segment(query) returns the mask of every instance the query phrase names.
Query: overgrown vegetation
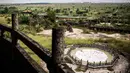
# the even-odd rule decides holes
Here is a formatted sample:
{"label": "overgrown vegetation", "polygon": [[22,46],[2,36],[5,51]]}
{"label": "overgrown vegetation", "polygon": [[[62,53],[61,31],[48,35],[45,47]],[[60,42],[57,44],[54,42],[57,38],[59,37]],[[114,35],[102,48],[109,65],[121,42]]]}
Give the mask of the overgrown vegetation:
{"label": "overgrown vegetation", "polygon": [[[56,27],[65,22],[66,22],[73,26],[73,27],[77,27],[83,29],[83,33],[89,33],[92,31],[96,33],[98,31],[95,31],[87,29],[86,28],[87,25],[96,26],[109,27],[113,27],[117,28],[120,27],[124,29],[129,29],[130,27],[130,5],[129,3],[123,4],[125,3],[114,4],[108,3],[110,4],[92,4],[86,3],[78,4],[80,3],[75,4],[71,4],[55,4],[37,5],[39,4],[29,6],[25,5],[20,6],[18,5],[1,5],[0,8],[0,23],[2,24],[6,24],[10,26],[11,26],[11,13],[15,13],[13,12],[19,13],[19,31],[21,31],[23,32],[36,41],[43,46],[47,48],[51,51],[51,40],[52,40],[50,36],[37,35],[36,33],[42,31],[44,30],[42,29],[51,29],[51,28],[56,26]],[[129,40],[115,39],[114,38],[108,39],[95,39],[97,40],[91,39],[79,39],[65,38],[65,42],[67,45],[76,44],[83,44],[90,43],[88,44],[95,43],[105,43],[109,44],[112,48],[117,49],[130,53],[130,42]],[[31,50],[27,49],[27,45],[26,47],[23,43],[20,43],[25,49],[36,61],[40,63],[40,59],[35,55],[34,54]],[[75,18],[72,20],[63,20],[57,19],[57,16],[61,16],[61,18],[65,18],[63,17],[70,18]],[[6,37],[10,36],[9,35],[9,33],[5,33],[8,35]],[[85,17],[86,19],[83,18]],[[59,22],[61,21],[62,23]],[[78,18],[79,17],[81,18]]]}

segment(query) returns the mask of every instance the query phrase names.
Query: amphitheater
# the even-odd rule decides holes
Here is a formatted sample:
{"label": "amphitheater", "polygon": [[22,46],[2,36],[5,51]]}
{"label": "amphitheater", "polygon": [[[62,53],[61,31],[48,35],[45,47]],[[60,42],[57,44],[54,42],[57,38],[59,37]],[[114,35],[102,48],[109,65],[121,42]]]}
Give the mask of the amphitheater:
{"label": "amphitheater", "polygon": [[74,45],[70,45],[68,48],[67,46],[64,52],[65,56],[65,61],[66,61],[68,66],[76,73],[128,73],[127,71],[129,67],[129,63],[127,59],[128,58],[126,58],[122,55],[121,55],[116,51],[109,47],[108,45],[104,44],[78,44]]}

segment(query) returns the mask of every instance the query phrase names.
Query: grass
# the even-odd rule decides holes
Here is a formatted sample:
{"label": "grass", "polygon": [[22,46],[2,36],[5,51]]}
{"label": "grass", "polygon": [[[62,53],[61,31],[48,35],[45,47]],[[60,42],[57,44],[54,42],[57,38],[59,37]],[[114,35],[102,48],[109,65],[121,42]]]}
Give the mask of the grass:
{"label": "grass", "polygon": [[[128,40],[123,40],[109,39],[103,40],[105,39],[100,39],[96,40],[92,39],[79,39],[65,38],[65,42],[67,45],[76,44],[87,44],[85,43],[89,44],[96,43],[96,42],[103,43],[108,43],[112,48],[121,50],[122,51],[126,51],[124,52],[130,53],[130,41]],[[49,49],[51,52],[51,42],[52,38],[47,36],[40,35],[32,34],[27,33],[26,35],[27,35],[31,38],[38,42],[38,43],[44,47]],[[25,46],[21,41],[20,43],[23,48],[25,48],[25,50],[29,53],[31,57],[39,63],[40,63],[40,60],[37,55],[36,55],[29,49],[27,48],[29,47]],[[4,24],[8,24],[7,23],[5,16],[0,16],[0,23]],[[21,25],[19,26],[24,29],[22,30],[26,32],[30,31],[26,29],[29,28],[25,25]],[[83,29],[85,28],[79,27],[77,27]],[[85,31],[88,33],[88,30]],[[76,27],[78,26],[73,26]]]}
{"label": "grass", "polygon": [[[77,44],[84,44],[88,43],[86,44],[99,43],[105,43],[109,44],[112,48],[120,50],[125,52],[130,53],[130,41],[128,40],[123,40],[119,39],[121,40],[114,39],[110,38],[112,39],[96,39],[98,40],[90,39],[78,39],[66,38],[64,39],[66,44],[68,45]],[[52,38],[49,36],[45,36],[41,35],[31,34],[27,33],[26,35],[27,35],[34,40],[44,47],[50,50],[51,52],[51,44]],[[24,45],[24,44],[20,42],[21,46],[26,50],[24,51],[27,51],[30,55],[36,62],[40,63],[41,59],[32,51],[29,49],[28,48],[28,47]]]}
{"label": "grass", "polygon": [[28,36],[37,42],[44,47],[49,49],[51,52],[51,42],[52,38],[48,36],[37,35],[27,34]]}
{"label": "grass", "polygon": [[95,40],[91,39],[75,39],[69,38],[65,38],[65,42],[67,45],[78,44],[87,44],[85,43],[90,44],[91,44],[95,42]]}
{"label": "grass", "polygon": [[7,17],[10,18],[9,15],[5,14],[7,15],[1,14],[0,15],[0,24],[2,24],[6,25],[11,26],[11,25],[12,24],[7,22]]}
{"label": "grass", "polygon": [[118,40],[113,38],[109,39],[100,39],[95,41],[101,43],[105,43],[109,44],[109,46],[116,50],[116,49],[122,51],[126,52],[130,54],[130,41],[128,40],[121,40],[123,39]]}
{"label": "grass", "polygon": [[[50,50],[51,52],[51,44],[52,38],[48,36],[37,35],[27,34],[28,36],[37,42],[44,47]],[[94,43],[94,40],[86,39],[85,40],[81,39],[77,39],[65,38],[65,43],[69,45],[74,44],[81,44],[90,43]],[[21,41],[20,44],[25,50],[34,60],[40,64],[41,59],[31,50],[23,43]]]}
{"label": "grass", "polygon": [[[51,52],[51,45],[52,37],[48,36],[38,35],[34,34],[36,35],[29,34],[25,34],[27,35],[34,40],[44,47],[48,48]],[[65,38],[65,42],[67,45],[78,44],[86,44],[86,43],[90,44],[94,43],[94,40],[92,39],[75,39],[69,38]]]}
{"label": "grass", "polygon": [[5,17],[0,17],[0,24],[7,24],[7,21],[6,21]]}
{"label": "grass", "polygon": [[19,42],[21,47],[25,49],[24,50],[31,56],[29,57],[33,58],[39,65],[41,61],[41,59],[30,49],[21,41]]}
{"label": "grass", "polygon": [[[112,48],[127,52],[128,53],[130,53],[130,41],[126,40],[122,40],[110,39],[105,39],[107,40],[101,39],[96,39],[98,40],[90,39],[79,39],[65,38],[65,42],[67,45],[78,44],[84,44],[88,43],[86,44],[99,43],[105,43],[109,44]],[[37,35],[27,34],[28,36],[37,42],[44,47],[50,50],[51,52],[51,44],[52,38],[49,36]],[[25,47],[25,49],[30,55],[33,59],[39,63],[40,63],[40,58],[29,49],[28,50],[28,46],[27,48],[24,44],[21,43],[21,47],[22,45],[24,49]]]}
{"label": "grass", "polygon": [[[28,36],[37,42],[44,47],[49,49],[51,52],[51,37],[49,37],[38,35],[27,34]],[[41,60],[36,54],[23,43],[20,41],[20,44],[29,55],[39,64],[40,64]]]}

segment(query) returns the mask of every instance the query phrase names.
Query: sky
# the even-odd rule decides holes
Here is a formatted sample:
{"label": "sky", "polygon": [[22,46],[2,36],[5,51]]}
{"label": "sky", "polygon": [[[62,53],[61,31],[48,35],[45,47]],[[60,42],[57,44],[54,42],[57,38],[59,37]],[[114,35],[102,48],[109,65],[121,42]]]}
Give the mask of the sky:
{"label": "sky", "polygon": [[82,2],[80,3],[85,2],[90,2],[95,3],[108,2],[113,2],[116,3],[114,2],[119,3],[123,3],[121,2],[125,3],[124,2],[128,3],[129,2],[130,4],[130,0],[0,0],[0,4],[3,3],[69,3]]}

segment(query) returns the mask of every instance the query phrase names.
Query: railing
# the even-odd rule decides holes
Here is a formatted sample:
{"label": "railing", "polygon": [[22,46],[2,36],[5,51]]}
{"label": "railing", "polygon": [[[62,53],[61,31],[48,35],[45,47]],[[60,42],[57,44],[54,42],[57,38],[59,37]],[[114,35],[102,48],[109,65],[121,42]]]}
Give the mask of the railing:
{"label": "railing", "polygon": [[[19,67],[22,66],[24,67],[21,67],[27,72],[19,72],[20,73],[47,73],[40,67],[41,66],[37,64],[36,61],[33,60],[29,55],[19,44],[18,40],[20,40],[22,42],[31,50],[47,64],[47,67],[49,71],[49,73],[63,73],[67,72],[62,68],[65,66],[63,62],[62,61],[62,57],[60,56],[64,54],[61,51],[64,46],[63,42],[64,32],[64,28],[63,30],[60,26],[60,28],[55,28],[53,29],[52,40],[52,56],[49,50],[43,47],[33,40],[27,36],[23,33],[18,31],[18,14],[12,14],[12,27],[10,27],[0,24],[0,42],[2,38],[3,42],[4,41],[7,41],[6,43],[6,44],[10,44],[12,46],[5,48],[8,50],[7,48],[11,49],[11,51],[8,51],[12,53],[12,56],[10,53],[9,57],[11,57],[13,62],[17,64],[15,65]],[[6,32],[10,33],[10,40],[12,41],[8,41],[5,39],[5,35],[3,34]],[[5,49],[4,47],[6,47],[1,46]],[[15,73],[19,73],[17,72],[15,72]],[[21,70],[20,67],[19,69]],[[28,71],[25,70],[30,70]],[[23,64],[20,64],[21,63]]]}
{"label": "railing", "polygon": [[[11,45],[12,43],[13,51],[14,51],[16,47],[18,50],[18,46],[21,48],[17,43],[18,40],[22,41],[26,46],[27,46],[36,54],[44,61],[45,61],[49,70],[52,69],[51,66],[52,65],[51,62],[51,54],[48,49],[46,49],[41,46],[36,42],[21,32],[14,30],[11,28],[4,25],[1,25],[0,23],[0,28],[1,34],[0,38],[3,39],[4,35],[4,32],[8,32],[11,33],[11,39],[12,37],[11,41],[12,39]],[[33,66],[35,66],[34,64]],[[37,64],[36,66],[38,66]]]}

